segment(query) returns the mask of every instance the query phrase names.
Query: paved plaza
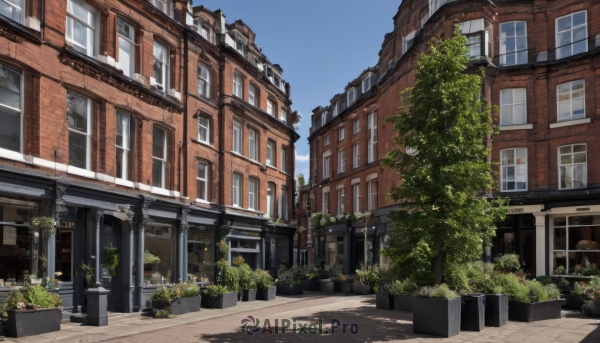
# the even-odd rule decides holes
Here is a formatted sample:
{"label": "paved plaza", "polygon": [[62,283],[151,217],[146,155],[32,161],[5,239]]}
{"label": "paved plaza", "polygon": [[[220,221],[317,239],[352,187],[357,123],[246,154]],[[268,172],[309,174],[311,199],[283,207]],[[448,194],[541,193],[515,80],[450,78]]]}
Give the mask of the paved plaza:
{"label": "paved plaza", "polygon": [[[323,296],[317,293],[295,297],[280,297],[270,302],[259,301],[240,303],[235,307],[222,310],[203,309],[199,312],[179,316],[169,319],[157,319],[135,315],[115,314],[111,316],[108,327],[92,327],[71,323],[64,323],[60,332],[17,339],[7,338],[8,342],[28,343],[45,342],[73,343],[80,342],[182,342],[311,342],[316,341],[339,342],[392,342],[396,341],[421,342],[600,342],[600,319],[587,318],[574,311],[563,311],[561,319],[526,323],[509,321],[508,325],[501,328],[486,327],[482,332],[462,332],[457,336],[445,339],[412,333],[412,313],[376,309],[374,295],[364,296]],[[245,319],[250,322],[249,329],[254,327],[248,316],[259,320],[259,331],[250,335],[241,332],[241,322]],[[319,318],[322,318],[322,334],[310,334],[310,324],[315,324],[314,330],[318,331]],[[261,332],[267,319],[271,325],[272,334]],[[285,334],[281,334],[283,319],[289,320],[289,328]],[[338,327],[331,335],[332,319]],[[297,334],[291,334],[295,323]],[[299,333],[301,326],[306,333]],[[275,329],[275,319],[279,327]]]}

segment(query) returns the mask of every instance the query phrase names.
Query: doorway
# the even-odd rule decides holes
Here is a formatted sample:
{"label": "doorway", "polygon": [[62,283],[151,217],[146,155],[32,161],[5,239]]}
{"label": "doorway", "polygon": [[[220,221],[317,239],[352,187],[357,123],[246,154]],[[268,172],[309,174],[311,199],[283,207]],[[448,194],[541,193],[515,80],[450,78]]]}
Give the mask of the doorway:
{"label": "doorway", "polygon": [[121,221],[114,217],[110,216],[104,216],[104,224],[101,231],[100,238],[100,280],[102,287],[110,291],[107,298],[107,307],[108,311],[112,311],[121,312],[121,289],[122,271],[123,258],[113,272],[107,268],[102,266],[105,260],[105,253],[104,248],[109,247],[117,247],[119,255],[123,256],[123,251],[121,235],[122,229]]}
{"label": "doorway", "polygon": [[535,218],[530,214],[524,215],[509,215],[504,222],[499,223],[496,232],[496,236],[492,241],[492,262],[499,255],[509,254],[514,253],[519,255],[521,267],[526,274],[531,275],[535,275],[536,269],[536,247]]}

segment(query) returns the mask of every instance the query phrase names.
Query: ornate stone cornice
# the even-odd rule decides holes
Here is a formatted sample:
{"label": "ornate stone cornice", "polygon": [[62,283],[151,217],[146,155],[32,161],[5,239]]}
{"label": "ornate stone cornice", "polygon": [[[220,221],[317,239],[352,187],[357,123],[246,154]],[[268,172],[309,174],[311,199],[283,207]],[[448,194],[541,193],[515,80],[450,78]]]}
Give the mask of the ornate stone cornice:
{"label": "ornate stone cornice", "polygon": [[180,103],[173,99],[164,96],[147,88],[143,85],[128,78],[114,70],[89,57],[69,49],[63,49],[59,55],[59,60],[72,69],[82,74],[86,75],[117,88],[118,90],[129,94],[151,105],[159,107],[175,113],[182,113],[183,109]]}
{"label": "ornate stone cornice", "polygon": [[65,202],[64,197],[66,194],[66,190],[68,186],[69,185],[65,183],[61,183],[57,181],[55,187],[55,219],[59,219],[63,215],[66,210],[65,207]]}
{"label": "ornate stone cornice", "polygon": [[179,217],[181,232],[184,232],[188,230],[188,222],[189,214],[191,210],[189,206],[182,206],[181,211],[181,213]]}
{"label": "ornate stone cornice", "polygon": [[41,44],[41,40],[38,33],[24,26],[9,19],[4,17],[0,17],[0,35],[14,42],[18,43],[22,43],[24,38],[32,42],[37,44]]}

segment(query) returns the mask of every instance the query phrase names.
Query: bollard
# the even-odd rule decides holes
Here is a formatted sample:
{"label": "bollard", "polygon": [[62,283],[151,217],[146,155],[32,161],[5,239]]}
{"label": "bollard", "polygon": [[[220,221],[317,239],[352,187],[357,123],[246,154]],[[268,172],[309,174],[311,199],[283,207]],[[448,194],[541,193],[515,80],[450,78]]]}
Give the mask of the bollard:
{"label": "bollard", "polygon": [[86,294],[88,303],[87,308],[86,325],[99,326],[108,326],[107,303],[107,295],[111,292],[104,288],[97,282],[93,287],[83,292]]}

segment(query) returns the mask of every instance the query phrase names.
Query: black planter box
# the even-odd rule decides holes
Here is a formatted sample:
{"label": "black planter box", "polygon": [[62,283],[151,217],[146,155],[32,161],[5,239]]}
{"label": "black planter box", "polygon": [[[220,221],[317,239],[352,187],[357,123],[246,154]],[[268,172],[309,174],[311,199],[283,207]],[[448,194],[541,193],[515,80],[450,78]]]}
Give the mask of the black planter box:
{"label": "black planter box", "polygon": [[62,311],[58,308],[53,308],[51,309],[23,310],[18,311],[14,310],[7,311],[8,315],[7,325],[8,331],[8,335],[11,337],[22,337],[47,333],[50,332],[59,331],[62,318]]}
{"label": "black planter box", "polygon": [[334,283],[333,281],[321,281],[323,282],[319,282],[319,290],[322,292],[329,293],[333,293],[335,288]]}
{"label": "black planter box", "polygon": [[485,320],[486,298],[484,294],[474,294],[470,295],[465,295],[461,296],[462,307],[461,310],[461,330],[470,331],[482,331],[485,326]]}
{"label": "black planter box", "polygon": [[391,310],[394,309],[394,305],[393,296],[388,292],[390,291],[384,291],[382,292],[377,292],[376,295],[376,308],[379,309]]}
{"label": "black planter box", "polygon": [[393,296],[394,302],[394,309],[399,311],[403,311],[412,312],[413,310],[413,301],[414,297],[410,295],[395,295]]}
{"label": "black planter box", "polygon": [[415,297],[413,300],[413,329],[414,333],[426,334],[443,337],[450,337],[459,334],[460,330],[461,308],[461,298],[445,299],[425,298]]}
{"label": "black planter box", "polygon": [[171,313],[174,315],[179,315],[187,313],[192,312],[200,311],[201,301],[201,296],[195,296],[197,297],[185,298],[179,298],[173,301],[171,305]]}
{"label": "black planter box", "polygon": [[508,314],[509,302],[507,294],[499,294],[497,295],[486,295],[485,314],[485,325],[493,327],[501,327],[507,324],[508,320]]}
{"label": "black planter box", "polygon": [[305,287],[305,284],[300,284],[298,285],[293,285],[295,286],[287,285],[277,285],[277,295],[302,295]]}
{"label": "black planter box", "polygon": [[216,297],[212,297],[206,296],[202,297],[201,301],[202,307],[207,308],[219,308],[221,309],[235,306],[237,305],[238,293],[236,292],[230,292],[222,294]]}
{"label": "black planter box", "polygon": [[364,285],[360,282],[354,282],[353,285],[353,293],[358,295],[362,295],[371,294],[371,287],[368,285]]}
{"label": "black planter box", "polygon": [[564,308],[576,310],[580,312],[582,311],[582,307],[584,303],[583,299],[580,298],[576,296],[569,294],[564,296],[565,300],[566,300],[566,304],[564,304]]}
{"label": "black planter box", "polygon": [[352,294],[352,283],[348,282],[344,282],[340,284],[340,289],[343,294]]}
{"label": "black planter box", "polygon": [[319,285],[316,278],[309,280],[306,284],[305,290],[308,291],[319,291]]}
{"label": "black planter box", "polygon": [[512,301],[509,301],[509,313],[508,318],[512,320],[530,322],[534,321],[561,318],[561,311],[563,300],[559,299],[560,300],[554,300],[535,303],[528,303]]}
{"label": "black planter box", "polygon": [[257,290],[255,289],[244,289],[243,288],[242,293],[241,301],[254,301],[256,300]]}
{"label": "black planter box", "polygon": [[335,281],[334,282],[334,292],[341,292],[341,282]]}
{"label": "black planter box", "polygon": [[256,295],[256,300],[262,300],[267,301],[274,300],[276,296],[277,288],[276,286],[271,286],[267,289],[258,289]]}

